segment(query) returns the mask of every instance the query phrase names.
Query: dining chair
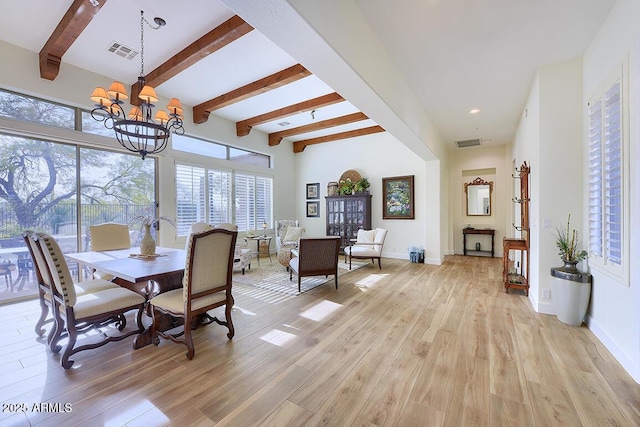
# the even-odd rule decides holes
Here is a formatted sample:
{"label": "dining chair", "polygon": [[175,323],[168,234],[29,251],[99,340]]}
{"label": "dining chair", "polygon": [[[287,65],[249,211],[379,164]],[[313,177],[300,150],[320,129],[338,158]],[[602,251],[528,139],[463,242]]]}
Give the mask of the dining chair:
{"label": "dining chair", "polygon": [[[110,342],[119,341],[135,334],[143,332],[142,316],[145,304],[145,298],[140,294],[118,286],[84,294],[78,295],[69,269],[59,245],[53,237],[45,233],[36,233],[35,237],[47,266],[47,271],[51,284],[53,315],[55,321],[53,343],[57,343],[62,332],[66,330],[68,341],[60,360],[62,367],[68,369],[73,365],[74,361],[69,359],[72,355],[82,351],[98,348]],[[93,337],[99,337],[100,340],[76,346],[79,333],[83,333],[91,330],[99,331]],[[137,310],[136,319],[137,327],[124,332],[126,325],[126,319],[125,314],[132,310]],[[105,331],[115,326],[121,333],[117,335],[109,335]],[[95,278],[106,286],[114,285],[107,281]],[[55,352],[60,351],[60,346],[56,346],[51,350]]]}
{"label": "dining chair", "polygon": [[[214,228],[207,231],[190,234],[188,242],[187,257],[182,289],[177,289],[159,294],[150,300],[153,321],[152,326],[153,345],[159,345],[159,337],[186,345],[188,350],[186,354],[188,359],[193,359],[195,351],[191,327],[200,319],[198,326],[215,322],[228,328],[227,338],[232,339],[235,333],[230,312],[234,303],[232,292],[232,274],[234,250],[238,232]],[[182,320],[182,328],[177,332],[157,330],[159,313]],[[210,316],[207,311],[225,305],[225,321]]]}
{"label": "dining chair", "polygon": [[[37,336],[42,337],[45,333],[44,325],[50,323],[56,324],[53,317],[48,318],[49,311],[53,311],[52,301],[53,297],[51,276],[48,271],[48,267],[41,249],[36,240],[35,232],[32,230],[23,230],[22,235],[29,253],[35,265],[35,276],[38,289],[39,302],[41,310],[40,316],[34,327]],[[77,295],[118,287],[116,284],[99,280],[88,280],[74,285],[75,291]],[[57,342],[53,342],[53,338],[55,334],[55,329],[53,326],[48,333],[47,343],[54,352],[59,352],[60,348],[57,346]],[[60,332],[59,338],[63,336],[63,332]]]}
{"label": "dining chair", "polygon": [[333,274],[334,276],[336,289],[338,289],[338,257],[340,246],[340,237],[324,237],[320,238],[300,238],[298,248],[291,251],[295,255],[289,262],[290,281],[294,272],[298,278],[298,291],[301,292],[301,281],[302,277],[323,275],[327,276]]}
{"label": "dining chair", "polygon": [[[129,229],[128,225],[117,223],[110,222],[89,226],[90,242],[90,249],[93,251],[104,251],[124,249],[129,249],[131,245]],[[112,280],[116,277],[106,272],[95,270],[92,276],[97,279]]]}
{"label": "dining chair", "polygon": [[375,263],[375,259],[378,259],[379,269],[381,269],[381,258],[383,245],[387,234],[387,229],[378,228],[371,230],[358,230],[357,236],[356,240],[352,239],[349,246],[344,248],[345,262],[346,262],[348,256],[349,268],[351,271],[352,263],[352,258],[359,259],[371,259],[372,263]]}

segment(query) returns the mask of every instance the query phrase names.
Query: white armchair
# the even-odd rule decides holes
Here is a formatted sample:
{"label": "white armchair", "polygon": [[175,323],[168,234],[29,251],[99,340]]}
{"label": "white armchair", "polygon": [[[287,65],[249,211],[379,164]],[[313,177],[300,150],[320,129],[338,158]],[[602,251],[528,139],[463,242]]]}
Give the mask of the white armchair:
{"label": "white armchair", "polygon": [[289,262],[291,258],[291,249],[297,248],[300,239],[306,230],[304,227],[299,227],[297,220],[276,220],[276,234],[275,238],[276,242],[276,248],[277,258],[281,265],[282,265],[289,269]]}
{"label": "white armchair", "polygon": [[373,230],[358,230],[357,237],[356,239],[352,239],[350,246],[344,248],[345,258],[345,263],[349,259],[349,269],[351,269],[351,262],[352,258],[361,259],[371,259],[373,264],[378,259],[379,269],[381,269],[381,262],[380,262],[383,246],[387,233],[386,229],[377,228]]}

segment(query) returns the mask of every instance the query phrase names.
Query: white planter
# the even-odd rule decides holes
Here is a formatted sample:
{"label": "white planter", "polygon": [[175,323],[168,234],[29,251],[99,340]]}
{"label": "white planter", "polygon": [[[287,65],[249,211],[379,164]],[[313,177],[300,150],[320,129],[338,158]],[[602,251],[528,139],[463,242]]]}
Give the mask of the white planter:
{"label": "white planter", "polygon": [[552,294],[553,304],[557,318],[563,322],[575,326],[580,326],[584,319],[588,306],[590,297],[592,276],[590,274],[581,272],[575,268],[565,267],[551,268],[552,282]]}

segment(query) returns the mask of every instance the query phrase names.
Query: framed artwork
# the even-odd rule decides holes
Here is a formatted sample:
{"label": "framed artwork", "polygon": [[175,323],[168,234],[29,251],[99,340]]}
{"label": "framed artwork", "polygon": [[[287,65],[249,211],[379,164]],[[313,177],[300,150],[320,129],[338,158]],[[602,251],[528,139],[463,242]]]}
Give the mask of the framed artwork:
{"label": "framed artwork", "polygon": [[414,219],[415,215],[414,208],[414,175],[405,176],[382,178],[383,190],[383,219]]}
{"label": "framed artwork", "polygon": [[307,217],[318,217],[320,216],[319,211],[319,201],[308,201],[307,204]]}
{"label": "framed artwork", "polygon": [[314,183],[310,184],[306,184],[307,195],[306,199],[319,199],[319,188],[320,184],[318,183]]}

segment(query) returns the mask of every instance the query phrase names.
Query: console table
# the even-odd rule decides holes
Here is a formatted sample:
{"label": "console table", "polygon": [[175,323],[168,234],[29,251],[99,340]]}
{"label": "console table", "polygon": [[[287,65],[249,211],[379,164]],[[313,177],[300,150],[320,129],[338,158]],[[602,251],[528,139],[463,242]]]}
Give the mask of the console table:
{"label": "console table", "polygon": [[495,229],[483,229],[467,228],[463,228],[463,253],[466,257],[467,253],[467,234],[484,235],[491,235],[491,249],[489,252],[488,250],[474,251],[472,252],[490,254],[491,257],[494,257],[494,247]]}

